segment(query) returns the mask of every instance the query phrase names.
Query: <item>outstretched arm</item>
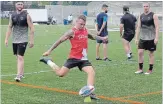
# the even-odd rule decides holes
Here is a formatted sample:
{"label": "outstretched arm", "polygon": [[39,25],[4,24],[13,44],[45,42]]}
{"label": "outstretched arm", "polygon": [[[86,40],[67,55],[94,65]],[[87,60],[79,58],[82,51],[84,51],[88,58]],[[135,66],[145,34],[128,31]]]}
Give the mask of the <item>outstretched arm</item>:
{"label": "outstretched arm", "polygon": [[70,30],[65,33],[64,34],[64,35],[59,38],[51,47],[48,51],[43,54],[43,56],[47,56],[59,45],[63,42],[67,40],[68,39],[72,38],[73,36],[73,32],[74,31]]}
{"label": "outstretched arm", "polygon": [[96,35],[90,34],[88,34],[88,38],[92,40],[97,40],[95,39],[100,40],[107,40],[108,39],[107,35],[106,37],[101,37]]}

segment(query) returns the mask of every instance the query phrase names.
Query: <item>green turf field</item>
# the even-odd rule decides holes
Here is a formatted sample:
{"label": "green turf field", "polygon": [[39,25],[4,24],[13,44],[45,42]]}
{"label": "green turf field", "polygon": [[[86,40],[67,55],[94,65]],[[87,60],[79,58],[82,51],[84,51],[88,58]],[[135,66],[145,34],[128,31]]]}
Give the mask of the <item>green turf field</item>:
{"label": "green turf field", "polygon": [[[12,55],[12,49],[11,38],[8,47],[4,47],[4,39],[7,26],[2,26],[1,39],[1,75],[1,91],[2,96],[1,100],[2,104],[84,104],[84,99],[80,96],[77,95],[80,88],[86,85],[86,81],[87,77],[85,73],[81,72],[76,68],[72,69],[66,77],[60,78],[53,73],[49,67],[39,62],[39,60],[43,52],[44,52],[70,27],[61,25],[53,26],[42,25],[38,26],[35,26],[35,45],[32,49],[28,48],[27,49],[25,57],[25,79],[23,79],[21,83],[15,83],[14,79],[16,72],[16,57]],[[137,75],[134,73],[137,69],[137,49],[133,40],[131,44],[133,51],[134,56],[133,61],[126,61],[126,56],[123,49],[121,40],[119,36],[119,32],[110,32],[110,42],[108,52],[109,58],[112,59],[112,62],[97,61],[95,59],[95,46],[96,42],[91,40],[89,42],[88,56],[94,67],[96,73],[95,92],[101,99],[93,102],[89,104],[154,104],[162,104],[162,93],[161,95],[162,87],[162,49],[161,47],[162,39],[161,32],[160,34],[159,43],[155,55],[155,59],[154,72],[150,75],[145,75],[143,74]],[[51,56],[56,64],[60,66],[63,65],[68,55],[70,49],[70,45],[69,41],[67,41],[54,50]],[[144,71],[147,71],[148,67],[148,56],[146,51],[145,53]],[[102,51],[101,56],[102,58]]]}
{"label": "green turf field", "polygon": [[0,19],[1,25],[8,25],[9,23],[9,19]]}

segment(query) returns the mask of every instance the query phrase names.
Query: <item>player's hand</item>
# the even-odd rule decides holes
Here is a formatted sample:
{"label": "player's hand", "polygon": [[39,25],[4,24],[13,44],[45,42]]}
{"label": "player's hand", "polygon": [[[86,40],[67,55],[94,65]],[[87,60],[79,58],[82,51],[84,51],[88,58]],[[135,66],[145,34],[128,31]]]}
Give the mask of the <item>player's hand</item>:
{"label": "player's hand", "polygon": [[158,42],[158,39],[155,38],[154,41],[155,46]]}
{"label": "player's hand", "polygon": [[108,36],[104,36],[106,37],[103,37],[103,41],[107,41],[108,40]]}
{"label": "player's hand", "polygon": [[135,39],[135,44],[138,45],[138,41],[139,40]]}
{"label": "player's hand", "polygon": [[7,48],[8,44],[8,40],[5,40],[5,45]]}
{"label": "player's hand", "polygon": [[33,42],[29,42],[29,48],[31,48],[35,45],[34,44]]}
{"label": "player's hand", "polygon": [[98,30],[97,35],[100,35],[101,32],[99,31]]}
{"label": "player's hand", "polygon": [[120,34],[120,37],[122,37],[122,34]]}
{"label": "player's hand", "polygon": [[50,51],[47,51],[43,53],[43,56],[46,56],[50,55]]}

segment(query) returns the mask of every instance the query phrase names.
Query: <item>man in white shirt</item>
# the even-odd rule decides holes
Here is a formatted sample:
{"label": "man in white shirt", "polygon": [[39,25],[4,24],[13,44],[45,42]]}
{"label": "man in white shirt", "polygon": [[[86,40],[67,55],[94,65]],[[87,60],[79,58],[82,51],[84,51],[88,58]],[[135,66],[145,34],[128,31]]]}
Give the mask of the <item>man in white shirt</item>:
{"label": "man in white shirt", "polygon": [[71,24],[73,19],[73,17],[71,13],[68,17],[68,23]]}

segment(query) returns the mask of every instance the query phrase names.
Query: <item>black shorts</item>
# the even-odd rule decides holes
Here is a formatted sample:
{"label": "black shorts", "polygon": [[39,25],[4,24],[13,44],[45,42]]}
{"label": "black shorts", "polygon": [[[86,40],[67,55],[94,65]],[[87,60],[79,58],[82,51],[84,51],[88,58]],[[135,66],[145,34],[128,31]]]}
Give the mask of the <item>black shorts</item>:
{"label": "black shorts", "polygon": [[122,38],[123,38],[129,42],[131,42],[134,37],[135,34],[129,34],[131,35],[125,34],[123,34]]}
{"label": "black shorts", "polygon": [[142,49],[151,51],[155,51],[156,50],[156,46],[154,42],[154,40],[140,40],[142,39],[139,40],[138,49]]}
{"label": "black shorts", "polygon": [[13,43],[13,54],[15,55],[19,55],[24,56],[25,51],[26,49],[26,45],[27,47],[28,42],[23,42],[25,43]]}
{"label": "black shorts", "polygon": [[81,60],[73,58],[69,58],[71,59],[68,59],[64,65],[66,67],[69,69],[70,69],[77,66],[81,71],[83,67],[88,66],[92,66],[90,62],[87,60]]}

